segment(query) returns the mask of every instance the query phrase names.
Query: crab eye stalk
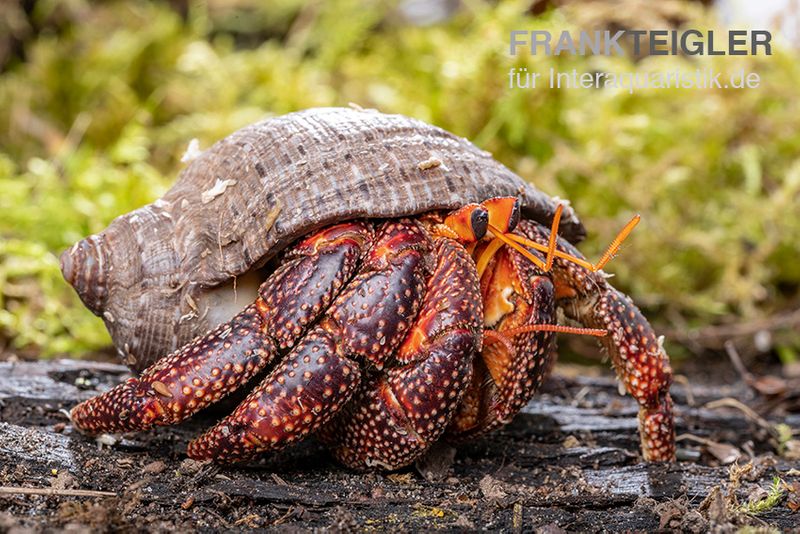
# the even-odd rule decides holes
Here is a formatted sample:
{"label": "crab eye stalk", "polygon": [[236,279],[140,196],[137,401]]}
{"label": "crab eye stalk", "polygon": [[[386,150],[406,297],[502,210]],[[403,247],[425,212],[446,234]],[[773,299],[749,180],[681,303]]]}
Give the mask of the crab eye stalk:
{"label": "crab eye stalk", "polygon": [[515,197],[495,197],[482,202],[481,206],[487,210],[489,215],[489,224],[504,233],[512,232],[516,227],[519,222],[521,209],[519,199]]}
{"label": "crab eye stalk", "polygon": [[485,236],[490,222],[490,215],[488,211],[484,206],[476,204],[468,204],[446,216],[444,224],[457,235],[460,240],[464,242],[471,243],[477,242]]}
{"label": "crab eye stalk", "polygon": [[[494,255],[504,244],[516,250],[535,265],[545,271],[549,270],[552,263],[552,255],[555,248],[555,233],[550,242],[547,264],[536,257],[522,245],[516,242],[511,236],[520,219],[520,201],[515,197],[495,197],[482,202],[481,206],[487,210],[489,219],[488,227],[494,238],[492,244],[486,248],[477,262],[479,276],[481,275]],[[558,222],[561,212],[561,206],[558,207],[554,221],[554,229],[557,229]]]}

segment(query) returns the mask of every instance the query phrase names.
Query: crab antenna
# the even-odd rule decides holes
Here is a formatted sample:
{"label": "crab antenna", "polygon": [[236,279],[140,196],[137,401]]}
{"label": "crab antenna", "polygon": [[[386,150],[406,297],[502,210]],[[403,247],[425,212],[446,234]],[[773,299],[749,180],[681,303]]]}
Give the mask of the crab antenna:
{"label": "crab antenna", "polygon": [[[636,215],[622,228],[598,261],[594,264],[558,249],[558,230],[563,210],[563,204],[558,204],[553,217],[547,245],[543,245],[521,236],[512,233],[519,219],[519,201],[513,197],[497,197],[484,202],[480,205],[470,204],[450,214],[445,221],[445,225],[460,237],[462,241],[474,243],[482,238],[489,229],[495,237],[482,253],[477,262],[479,276],[483,274],[491,259],[501,247],[501,242],[514,249],[545,272],[550,272],[556,257],[564,259],[593,272],[601,270],[618,252],[622,244],[627,238],[640,220],[640,215]],[[546,253],[545,261],[536,258],[525,246]]]}
{"label": "crab antenna", "polygon": [[[594,272],[601,270],[618,252],[622,244],[627,238],[641,219],[640,215],[636,214],[629,221],[620,231],[597,263],[593,264],[585,260],[569,254],[555,248],[551,255],[557,257],[567,260]],[[547,252],[549,257],[553,245],[556,232],[551,230],[548,246],[543,245],[521,236],[514,234],[505,234],[510,239],[518,243],[543,252]],[[554,218],[554,229],[556,226],[556,219]]]}
{"label": "crab antenna", "polygon": [[622,243],[628,236],[641,219],[640,215],[636,214],[617,235],[599,261],[594,265],[592,270],[595,271],[602,269],[605,264],[607,264],[618,251]]}
{"label": "crab antenna", "polygon": [[[514,236],[511,232],[504,232],[490,223],[489,227],[495,237],[481,254],[477,263],[477,268],[478,276],[481,277],[493,255],[494,256],[504,243],[509,244],[501,236],[506,237],[512,241],[515,241]],[[549,272],[552,267],[553,261],[555,256],[557,240],[557,232],[563,208],[563,205],[559,204],[554,215],[549,242],[546,250],[547,252],[546,262],[542,268],[545,272]],[[528,258],[532,260],[538,267],[541,263],[533,260],[532,257],[521,251],[520,248],[513,247]]]}
{"label": "crab antenna", "polygon": [[552,268],[557,241],[557,233],[563,208],[563,204],[558,204],[552,223],[548,246],[545,266],[544,271],[547,272]]}
{"label": "crab antenna", "polygon": [[497,239],[501,240],[505,244],[514,249],[541,269],[544,269],[545,263],[538,259],[533,254],[518,243],[509,238],[509,234],[505,234],[495,227],[489,224],[489,228]]}
{"label": "crab antenna", "polygon": [[602,329],[598,329],[575,327],[553,324],[535,324],[533,325],[527,325],[503,331],[503,334],[509,337],[513,337],[517,335],[529,332],[541,331],[563,333],[581,335],[587,335],[597,337],[606,337],[607,331]]}
{"label": "crab antenna", "polygon": [[481,278],[490,261],[501,247],[506,243],[500,239],[495,237],[481,253],[476,265],[479,280]]}
{"label": "crab antenna", "polygon": [[607,335],[606,330],[586,328],[573,327],[555,324],[533,324],[501,331],[493,330],[488,328],[484,330],[484,344],[501,343],[511,355],[513,358],[516,354],[516,350],[511,340],[511,338],[524,333],[542,331],[592,336],[597,337],[603,337]]}
{"label": "crab antenna", "polygon": [[[536,242],[516,234],[507,234],[507,237],[513,241],[522,245],[544,252],[548,252],[549,247]],[[589,270],[593,270],[593,265],[589,262],[585,260],[569,254],[556,248],[553,254],[556,257],[568,260]]]}

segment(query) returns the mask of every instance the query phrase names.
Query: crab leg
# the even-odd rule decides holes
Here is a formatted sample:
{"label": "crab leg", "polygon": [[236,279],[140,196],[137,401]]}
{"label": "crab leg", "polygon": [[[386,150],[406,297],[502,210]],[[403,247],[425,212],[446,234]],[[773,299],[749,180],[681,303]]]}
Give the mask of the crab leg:
{"label": "crab leg", "polygon": [[452,416],[471,377],[473,355],[480,346],[483,314],[478,282],[470,257],[465,248],[448,238],[437,239],[436,248],[438,263],[428,284],[420,315],[394,357],[398,365],[379,375],[363,388],[360,396],[348,405],[347,409],[324,429],[321,437],[329,444],[334,455],[344,464],[355,469],[375,468],[396,469],[411,463],[428,449],[441,436]]}
{"label": "crab leg", "polygon": [[[555,324],[554,288],[552,282],[522,255],[506,247],[494,253],[481,279],[481,291],[485,309],[485,325],[487,330],[482,351],[475,359],[475,372],[459,409],[447,431],[447,436],[458,441],[479,435],[509,422],[535,393],[550,367],[555,354],[554,334]],[[503,332],[513,332],[514,336],[506,336]]]}
{"label": "crab leg", "polygon": [[[669,391],[672,379],[672,373],[667,355],[649,323],[629,298],[608,284],[602,272],[595,273],[568,260],[557,258],[552,272],[558,306],[562,308],[567,316],[589,327],[603,329],[609,333],[600,340],[610,355],[618,377],[628,391],[639,403],[639,426],[643,457],[649,461],[668,461],[674,459],[675,449],[672,403]],[[547,230],[529,221],[523,221],[518,229],[529,238],[540,243],[548,243],[549,236]],[[558,239],[558,248],[569,255],[581,257],[579,251],[562,239]]]}
{"label": "crab leg", "polygon": [[329,421],[356,391],[361,379],[360,366],[369,365],[380,371],[403,340],[419,311],[425,292],[425,281],[429,275],[432,243],[417,221],[402,220],[383,224],[358,274],[335,301],[316,327],[291,351],[285,361],[273,370],[230,415],[189,445],[188,453],[191,458],[231,462],[248,460],[258,453],[273,451],[303,438]]}
{"label": "crab leg", "polygon": [[[328,228],[311,236],[294,247],[277,270],[260,288],[257,300],[232,319],[146,369],[139,378],[131,378],[107,392],[82,403],[72,409],[70,418],[77,428],[88,433],[115,432],[145,430],[155,425],[167,425],[177,423],[234,391],[264,368],[280,353],[290,348],[316,318],[328,307],[335,296],[354,274],[371,238],[371,228],[363,223],[347,223]],[[303,306],[297,303],[298,296],[303,298]]]}

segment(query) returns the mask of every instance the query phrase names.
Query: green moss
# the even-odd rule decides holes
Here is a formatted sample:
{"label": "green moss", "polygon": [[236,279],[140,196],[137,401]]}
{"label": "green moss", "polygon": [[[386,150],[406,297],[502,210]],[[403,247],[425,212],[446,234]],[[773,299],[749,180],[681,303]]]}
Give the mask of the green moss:
{"label": "green moss", "polygon": [[755,515],[766,512],[770,510],[780,503],[784,495],[783,483],[779,477],[774,477],[773,484],[769,489],[767,496],[756,501],[746,503],[740,506],[739,511],[751,515]]}
{"label": "green moss", "polygon": [[[693,326],[760,319],[796,307],[800,284],[797,238],[800,233],[800,101],[795,97],[800,81],[800,64],[793,53],[775,48],[774,56],[742,57],[646,58],[636,63],[627,58],[506,56],[510,29],[572,29],[604,24],[616,15],[600,2],[535,18],[528,16],[525,2],[467,2],[449,21],[417,28],[401,20],[390,3],[349,0],[311,4],[282,0],[264,6],[259,2],[191,3],[187,13],[177,13],[168,2],[111,2],[89,6],[82,2],[37,2],[30,27],[19,32],[22,55],[9,58],[0,78],[0,234],[0,337],[16,349],[77,354],[109,344],[100,321],[89,314],[60,279],[56,255],[79,238],[102,229],[112,218],[158,197],[181,169],[180,156],[191,138],[199,138],[203,147],[259,117],[315,106],[357,104],[416,116],[472,139],[547,192],[571,200],[591,232],[583,250],[593,259],[633,212],[643,213],[643,221],[610,269],[621,289],[634,293],[654,322],[682,331]],[[640,92],[575,90],[508,90],[507,70],[514,65],[545,73],[549,68],[620,71],[713,68],[729,73],[741,68],[761,74],[762,87],[756,90],[653,90]],[[688,3],[680,12],[688,27],[714,27],[710,14]],[[787,359],[798,352],[800,337],[781,331],[774,337]]]}

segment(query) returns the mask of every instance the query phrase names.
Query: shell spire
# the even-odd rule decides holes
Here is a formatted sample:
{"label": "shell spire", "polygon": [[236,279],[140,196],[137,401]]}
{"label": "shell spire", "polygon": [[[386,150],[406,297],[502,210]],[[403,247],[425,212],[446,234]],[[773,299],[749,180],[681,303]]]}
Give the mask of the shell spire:
{"label": "shell spire", "polygon": [[92,235],[77,243],[67,250],[63,252],[60,258],[61,270],[65,279],[75,290],[86,307],[96,315],[102,315],[107,301],[108,293],[107,285],[108,279],[107,271],[109,264],[106,254],[102,236]]}

